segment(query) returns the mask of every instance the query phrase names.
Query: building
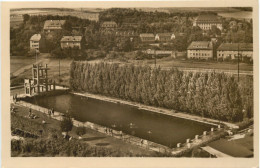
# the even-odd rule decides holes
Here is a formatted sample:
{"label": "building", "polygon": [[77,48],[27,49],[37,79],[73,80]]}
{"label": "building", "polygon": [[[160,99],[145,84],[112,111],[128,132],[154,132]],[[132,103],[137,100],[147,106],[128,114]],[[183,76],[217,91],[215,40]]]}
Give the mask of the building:
{"label": "building", "polygon": [[154,34],[150,33],[142,33],[144,34],[140,34],[140,38],[142,42],[154,42],[155,41],[155,37]]}
{"label": "building", "polygon": [[126,22],[124,23],[122,23],[121,27],[124,28],[128,29],[137,28],[138,27],[138,23],[134,23]]}
{"label": "building", "polygon": [[43,27],[44,32],[50,32],[60,30],[62,30],[62,26],[65,24],[65,20],[46,20],[44,24],[44,29]]}
{"label": "building", "polygon": [[240,57],[243,61],[244,58],[250,58],[248,59],[253,60],[253,43],[222,43],[217,49],[217,58],[218,60],[233,59],[238,59],[238,53]]}
{"label": "building", "polygon": [[175,35],[172,33],[158,33],[157,35],[156,33],[155,40],[158,41],[163,42],[167,42],[172,40],[175,39]]}
{"label": "building", "polygon": [[82,37],[83,36],[63,36],[61,40],[61,47],[62,49],[67,48],[76,48],[81,49]]}
{"label": "building", "polygon": [[217,15],[212,15],[208,14],[210,15],[201,15],[196,18],[193,23],[193,26],[198,26],[202,29],[205,30],[209,30],[213,27],[211,26],[216,26],[217,28],[221,30],[223,29],[221,20],[219,19]]}
{"label": "building", "polygon": [[117,26],[116,22],[112,21],[106,21],[102,23],[101,28],[104,29],[116,29],[117,27]]}
{"label": "building", "polygon": [[115,35],[117,39],[122,39],[129,38],[130,40],[131,41],[132,41],[140,36],[139,35],[137,32],[133,31],[117,31],[116,30]]}
{"label": "building", "polygon": [[200,59],[209,59],[213,58],[213,45],[211,41],[193,41],[189,46],[187,49],[187,58]]}
{"label": "building", "polygon": [[145,53],[152,56],[157,56],[159,59],[159,57],[170,56],[175,58],[175,54],[176,52],[175,51],[167,50],[159,50],[147,49],[146,51],[142,51]]}
{"label": "building", "polygon": [[44,46],[45,44],[44,45],[44,40],[41,36],[41,34],[34,34],[30,39],[30,48],[31,50],[35,50],[39,52],[43,50],[42,49],[46,46]]}

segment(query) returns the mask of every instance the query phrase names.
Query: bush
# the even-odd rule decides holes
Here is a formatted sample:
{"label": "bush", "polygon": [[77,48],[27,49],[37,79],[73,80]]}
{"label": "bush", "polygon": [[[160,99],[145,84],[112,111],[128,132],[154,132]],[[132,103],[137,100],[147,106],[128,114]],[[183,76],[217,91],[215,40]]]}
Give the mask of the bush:
{"label": "bush", "polygon": [[77,127],[76,132],[77,135],[81,136],[85,134],[86,132],[86,128],[83,126],[79,127]]}
{"label": "bush", "polygon": [[73,126],[73,122],[71,117],[69,116],[71,115],[66,115],[66,117],[65,115],[61,121],[60,125],[62,133],[63,132],[68,132],[72,130]]}

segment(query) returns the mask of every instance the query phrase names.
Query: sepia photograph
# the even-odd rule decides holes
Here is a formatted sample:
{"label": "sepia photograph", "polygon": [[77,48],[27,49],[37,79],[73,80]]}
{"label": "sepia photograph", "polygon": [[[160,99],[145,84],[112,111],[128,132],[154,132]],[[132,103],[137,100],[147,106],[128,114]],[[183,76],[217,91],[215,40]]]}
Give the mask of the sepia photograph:
{"label": "sepia photograph", "polygon": [[128,2],[88,2],[77,2],[75,6],[60,2],[55,5],[50,1],[38,6],[36,1],[26,6],[13,2],[1,14],[6,20],[5,30],[2,23],[2,34],[6,34],[7,43],[5,48],[7,55],[2,54],[2,83],[4,75],[6,85],[2,84],[6,104],[2,101],[7,110],[2,110],[2,119],[7,125],[2,125],[2,130],[7,129],[2,134],[8,145],[8,159],[61,158],[65,162],[67,158],[104,158],[124,158],[146,159],[150,158],[177,159],[185,158],[188,163],[191,158],[208,160],[229,159],[249,159],[258,165],[258,94],[258,1],[252,1],[246,5],[237,3],[233,4],[204,6],[202,1],[193,1],[196,5],[165,3],[159,1],[149,2]]}

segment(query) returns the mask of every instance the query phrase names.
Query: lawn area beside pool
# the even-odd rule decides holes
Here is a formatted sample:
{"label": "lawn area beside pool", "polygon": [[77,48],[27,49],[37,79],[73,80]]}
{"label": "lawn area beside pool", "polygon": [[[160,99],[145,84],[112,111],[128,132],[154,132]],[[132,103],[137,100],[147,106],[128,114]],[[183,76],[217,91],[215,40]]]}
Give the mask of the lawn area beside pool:
{"label": "lawn area beside pool", "polygon": [[235,157],[253,157],[253,136],[247,135],[246,134],[245,138],[229,141],[226,139],[221,139],[210,143],[207,145],[221,152],[229,155]]}

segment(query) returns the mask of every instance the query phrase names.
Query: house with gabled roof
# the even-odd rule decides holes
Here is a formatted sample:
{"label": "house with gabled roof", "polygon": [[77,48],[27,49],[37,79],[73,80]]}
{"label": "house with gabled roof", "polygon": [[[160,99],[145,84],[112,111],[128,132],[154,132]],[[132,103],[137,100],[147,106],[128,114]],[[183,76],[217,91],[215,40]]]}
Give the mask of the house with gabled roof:
{"label": "house with gabled roof", "polygon": [[46,20],[44,24],[44,29],[43,27],[44,32],[50,32],[60,30],[62,30],[62,26],[65,24],[65,20]]}
{"label": "house with gabled roof", "polygon": [[175,35],[172,33],[157,33],[155,36],[155,40],[158,41],[163,42],[167,42],[172,40],[175,39]]}
{"label": "house with gabled roof", "polygon": [[30,39],[30,50],[36,50],[38,52],[43,51],[45,47],[45,43],[43,37],[42,39],[41,34],[34,34]]}
{"label": "house with gabled roof", "polygon": [[81,49],[82,45],[81,47],[82,43],[82,36],[63,36],[60,42],[61,42],[61,47],[62,49],[69,48],[76,48]]}
{"label": "house with gabled roof", "polygon": [[102,23],[101,26],[102,29],[113,29],[117,28],[117,23],[113,21],[106,21]]}

